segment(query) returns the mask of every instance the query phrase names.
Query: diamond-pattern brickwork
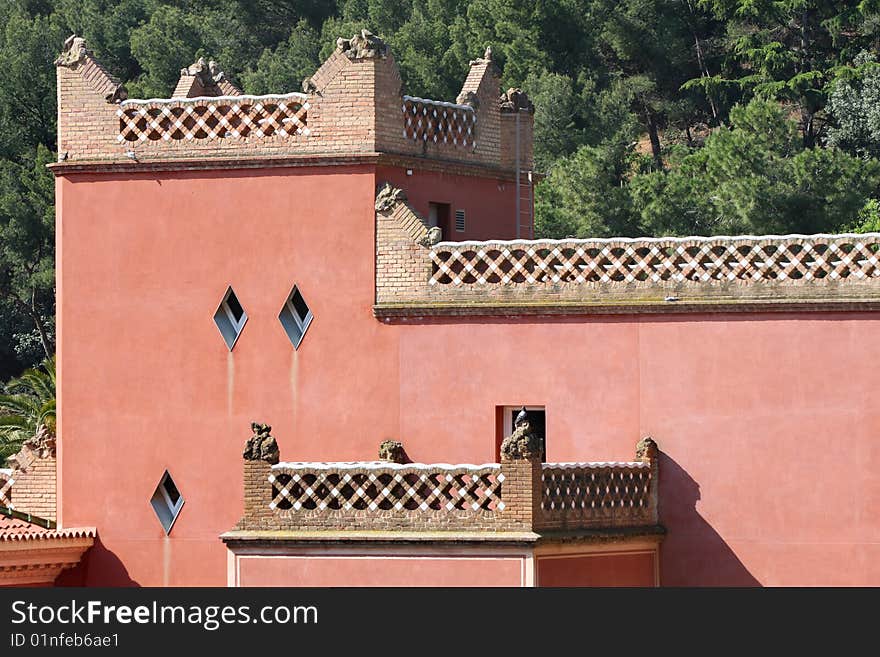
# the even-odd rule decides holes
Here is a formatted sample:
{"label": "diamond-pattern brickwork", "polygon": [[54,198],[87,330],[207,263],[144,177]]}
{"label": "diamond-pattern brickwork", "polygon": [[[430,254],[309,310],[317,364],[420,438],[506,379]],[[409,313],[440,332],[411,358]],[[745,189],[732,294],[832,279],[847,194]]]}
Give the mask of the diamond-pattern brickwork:
{"label": "diamond-pattern brickwork", "polygon": [[789,281],[807,285],[814,281],[863,280],[880,277],[880,234],[743,237],[712,237],[462,242],[437,244],[429,251],[432,267],[430,284],[439,286],[486,285],[523,285],[572,283],[579,284],[617,284],[622,285],[672,283],[752,283]]}
{"label": "diamond-pattern brickwork", "polygon": [[501,488],[504,477],[498,464],[475,465],[413,464],[403,465],[382,462],[368,463],[284,464],[273,466],[269,479],[273,493],[270,508],[297,513],[339,513],[387,511],[429,516],[461,512],[473,513],[502,511]]}
{"label": "diamond-pattern brickwork", "polygon": [[541,500],[542,527],[549,528],[590,527],[596,526],[609,527],[645,524],[655,513],[651,494],[652,472],[650,463],[634,462],[619,463],[599,463],[543,464]]}
{"label": "diamond-pattern brickwork", "polygon": [[257,139],[275,137],[308,136],[308,96],[303,93],[263,96],[240,96],[182,99],[125,100],[116,112],[119,119],[119,134],[117,138],[120,143],[216,140],[221,139]]}
{"label": "diamond-pattern brickwork", "polygon": [[404,129],[403,136],[407,139],[419,142],[450,145],[463,148],[474,148],[476,144],[476,113],[473,107],[407,96],[404,95],[402,109],[404,116]]}

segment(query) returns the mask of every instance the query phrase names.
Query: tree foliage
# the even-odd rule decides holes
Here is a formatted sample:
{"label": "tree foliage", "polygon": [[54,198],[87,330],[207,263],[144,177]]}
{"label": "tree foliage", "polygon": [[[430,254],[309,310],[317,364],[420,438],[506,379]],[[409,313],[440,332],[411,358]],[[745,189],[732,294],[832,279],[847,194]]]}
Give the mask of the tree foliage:
{"label": "tree foliage", "polygon": [[55,360],[53,356],[44,360],[39,367],[29,369],[20,376],[8,382],[5,387],[5,394],[0,394],[0,466],[4,463],[8,457],[16,453],[24,442],[34,436],[41,433],[53,439],[56,431],[56,391]]}
{"label": "tree foliage", "polygon": [[18,372],[54,351],[54,315],[52,178],[45,168],[56,148],[54,58],[68,33],[80,33],[108,68],[127,83],[131,97],[169,96],[182,69],[200,56],[216,60],[228,76],[250,93],[293,92],[333,48],[337,38],[367,27],[390,43],[409,94],[448,100],[456,97],[470,61],[490,45],[503,73],[503,86],[522,86],[536,102],[535,164],[545,178],[537,187],[536,224],[545,236],[802,232],[876,228],[880,147],[880,2],[827,0],[7,0],[0,7],[0,376]]}

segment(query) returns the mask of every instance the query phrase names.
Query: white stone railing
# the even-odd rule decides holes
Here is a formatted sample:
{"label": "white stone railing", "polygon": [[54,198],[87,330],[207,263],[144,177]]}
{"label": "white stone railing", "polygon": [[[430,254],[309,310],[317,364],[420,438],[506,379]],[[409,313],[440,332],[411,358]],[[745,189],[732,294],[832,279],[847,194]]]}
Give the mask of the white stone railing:
{"label": "white stone railing", "polygon": [[297,135],[308,136],[308,96],[299,92],[282,95],[248,96],[250,95],[139,100],[135,99],[122,101],[117,112],[119,119],[119,134],[117,138],[120,143],[131,143],[279,137],[285,138]]}
{"label": "white stone railing", "polygon": [[444,144],[460,147],[474,147],[476,138],[476,111],[469,105],[457,104],[408,96],[404,96],[402,108],[404,116],[404,137],[418,142],[436,144]]}
{"label": "white stone railing", "polygon": [[432,267],[429,283],[435,286],[462,286],[558,284],[651,285],[662,283],[741,283],[784,282],[807,285],[816,281],[861,281],[880,278],[880,233],[862,234],[660,238],[638,238],[441,242],[430,248],[429,255]]}
{"label": "white stone railing", "polygon": [[653,471],[650,462],[546,463],[542,465],[541,479],[542,483],[541,506],[543,517],[542,522],[545,527],[588,527],[595,526],[610,527],[639,525],[657,522],[656,497],[653,493]]}
{"label": "white stone railing", "polygon": [[274,489],[270,509],[319,512],[328,511],[352,512],[403,511],[445,514],[451,512],[501,511],[504,507],[500,494],[503,477],[500,464],[398,464],[386,462],[333,462],[327,463],[282,463],[272,466],[269,482]]}
{"label": "white stone railing", "polygon": [[13,471],[10,469],[0,469],[0,506],[4,506],[9,508],[13,508],[12,499],[12,487],[14,483],[14,479],[12,477]]}

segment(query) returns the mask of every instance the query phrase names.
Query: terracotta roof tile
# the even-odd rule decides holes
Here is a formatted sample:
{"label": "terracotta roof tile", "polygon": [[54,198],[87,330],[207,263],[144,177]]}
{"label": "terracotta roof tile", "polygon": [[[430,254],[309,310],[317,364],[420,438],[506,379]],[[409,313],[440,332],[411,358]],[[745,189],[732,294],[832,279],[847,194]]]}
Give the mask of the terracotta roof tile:
{"label": "terracotta roof tile", "polygon": [[35,524],[19,519],[0,515],[0,542],[9,541],[23,541],[80,538],[94,538],[96,534],[96,528],[90,527],[55,529],[47,529]]}

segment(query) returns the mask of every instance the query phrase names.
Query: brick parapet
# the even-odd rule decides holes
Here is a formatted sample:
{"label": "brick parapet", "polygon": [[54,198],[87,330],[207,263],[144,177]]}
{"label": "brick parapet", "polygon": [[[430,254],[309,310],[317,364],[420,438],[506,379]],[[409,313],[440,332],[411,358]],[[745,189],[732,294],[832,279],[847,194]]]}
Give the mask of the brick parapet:
{"label": "brick parapet", "polygon": [[[440,121],[435,127],[451,138],[425,139],[407,132],[402,81],[393,55],[386,49],[368,57],[340,45],[304,84],[303,100],[291,99],[290,104],[300,102],[307,107],[280,116],[253,110],[255,103],[277,104],[279,96],[269,98],[245,96],[225,78],[206,86],[192,68],[184,69],[171,99],[125,100],[118,84],[94,58],[79,38],[79,58],[59,57],[58,78],[60,160],[67,163],[131,161],[144,164],[164,160],[206,160],[235,157],[246,158],[328,154],[381,153],[502,168],[498,74],[492,62],[472,64],[464,89],[473,89],[473,106],[456,106],[459,115],[476,115],[476,140],[464,143],[453,138],[449,122]],[[263,135],[251,122],[262,124],[283,121],[274,128],[297,127],[287,133],[274,129]],[[207,98],[203,103],[179,103],[179,99]],[[452,105],[427,101],[429,108]],[[209,127],[200,132],[196,124],[206,121]]]}
{"label": "brick parapet", "polygon": [[[375,315],[384,317],[507,313],[537,314],[649,312],[697,312],[774,307],[816,309],[875,309],[880,299],[880,234],[818,235],[558,240],[531,240],[440,243],[424,249],[410,249],[406,263],[418,275],[412,278],[398,272],[393,279],[377,268]],[[378,234],[377,251],[394,250],[394,243],[382,244],[388,233]]]}
{"label": "brick parapet", "polygon": [[[658,526],[656,467],[646,468],[643,462],[611,464],[542,464],[538,458],[504,459],[500,464],[468,465],[428,464],[395,464],[384,462],[338,463],[280,463],[274,467],[264,461],[244,461],[244,515],[234,530],[266,532],[374,531],[401,532],[519,532],[646,527]],[[579,487],[560,485],[571,478]],[[608,477],[609,467],[615,475]]]}

